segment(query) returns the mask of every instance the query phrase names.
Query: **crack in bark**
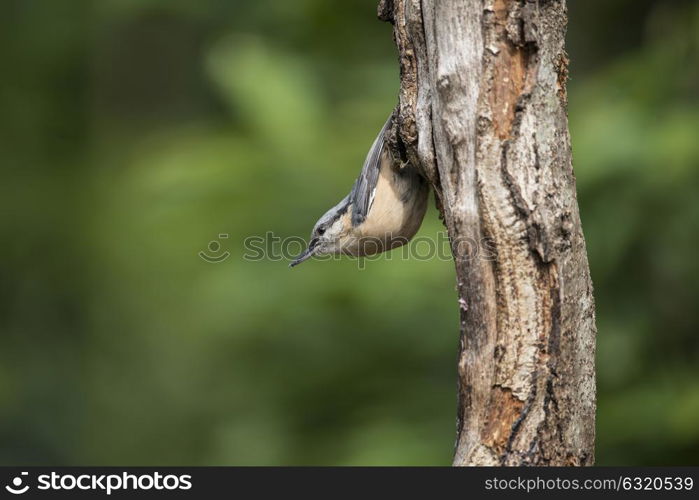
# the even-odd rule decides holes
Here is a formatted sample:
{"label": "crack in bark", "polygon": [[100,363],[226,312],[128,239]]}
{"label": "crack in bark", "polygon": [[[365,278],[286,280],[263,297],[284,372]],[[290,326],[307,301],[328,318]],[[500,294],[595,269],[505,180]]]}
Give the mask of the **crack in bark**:
{"label": "crack in bark", "polygon": [[532,379],[532,390],[517,420],[513,423],[511,431],[505,451],[501,457],[501,461],[504,465],[509,455],[513,454],[513,444],[518,436],[524,422],[536,401],[537,391],[538,368],[535,368],[531,375]]}
{"label": "crack in bark", "polygon": [[521,16],[522,0],[495,0],[490,15],[486,17],[486,23],[492,23],[492,29],[497,38],[495,46],[488,46],[493,59],[491,63],[493,68],[492,87],[488,95],[493,116],[492,120],[497,136],[502,140],[510,138],[518,109],[523,105],[522,101],[532,84],[536,70],[537,38],[531,38],[531,33],[526,28],[530,23]]}

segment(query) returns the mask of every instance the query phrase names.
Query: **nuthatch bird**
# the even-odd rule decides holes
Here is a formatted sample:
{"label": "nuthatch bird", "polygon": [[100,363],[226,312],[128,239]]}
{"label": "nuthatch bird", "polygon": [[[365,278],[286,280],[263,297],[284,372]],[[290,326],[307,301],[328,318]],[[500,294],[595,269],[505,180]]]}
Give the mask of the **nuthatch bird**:
{"label": "nuthatch bird", "polygon": [[290,263],[291,268],[315,255],[340,254],[359,256],[371,255],[398,247],[408,242],[419,229],[426,210],[428,194],[427,182],[411,164],[398,165],[386,144],[386,133],[392,121],[392,115],[386,122],[373,143],[365,160],[362,170],[351,191],[343,200],[324,214],[314,226],[308,247]]}

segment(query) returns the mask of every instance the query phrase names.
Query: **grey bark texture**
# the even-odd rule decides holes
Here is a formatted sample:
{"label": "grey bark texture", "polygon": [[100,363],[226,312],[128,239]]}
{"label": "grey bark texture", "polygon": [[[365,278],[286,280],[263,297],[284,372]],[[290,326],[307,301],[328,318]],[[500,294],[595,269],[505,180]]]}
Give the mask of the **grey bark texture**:
{"label": "grey bark texture", "polygon": [[595,324],[592,288],[577,203],[567,118],[567,59],[564,47],[567,13],[565,0],[381,0],[378,17],[393,24],[400,59],[401,85],[397,117],[388,138],[392,152],[420,168],[432,185],[449,234],[456,268],[461,324],[461,339],[458,366],[458,404],[454,465],[591,465],[594,460],[595,408]]}

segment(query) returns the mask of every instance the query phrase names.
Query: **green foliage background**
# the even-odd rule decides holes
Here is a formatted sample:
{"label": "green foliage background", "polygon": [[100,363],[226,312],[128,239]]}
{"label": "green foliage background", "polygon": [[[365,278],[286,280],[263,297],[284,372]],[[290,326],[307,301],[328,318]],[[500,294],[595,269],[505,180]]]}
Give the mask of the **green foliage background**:
{"label": "green foliage background", "polygon": [[[243,261],[243,240],[250,235],[306,236],[317,217],[349,190],[370,142],[397,98],[398,70],[390,26],[375,19],[375,0],[332,2],[328,0],[130,0],[74,1],[4,0],[0,22],[0,464],[449,464],[454,440],[458,316],[452,264],[448,261],[384,258],[358,269],[356,261],[310,262],[290,271],[283,260]],[[597,458],[599,464],[697,464],[699,460],[699,234],[699,6],[697,1],[629,0],[569,0],[570,119],[580,203],[598,306],[599,409]],[[197,254],[224,232],[220,250],[232,253],[222,264],[205,263]],[[435,238],[442,228],[432,208],[419,235]]]}

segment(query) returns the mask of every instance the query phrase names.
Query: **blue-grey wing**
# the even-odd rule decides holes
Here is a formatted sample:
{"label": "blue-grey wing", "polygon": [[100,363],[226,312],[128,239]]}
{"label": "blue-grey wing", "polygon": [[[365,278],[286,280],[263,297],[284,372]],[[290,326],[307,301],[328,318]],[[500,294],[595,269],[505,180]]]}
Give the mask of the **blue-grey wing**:
{"label": "blue-grey wing", "polygon": [[381,157],[385,147],[385,135],[391,123],[393,115],[390,115],[373,143],[367,155],[361,172],[350,194],[350,201],[352,204],[352,225],[355,226],[364,221],[371,207],[373,200],[381,166]]}

